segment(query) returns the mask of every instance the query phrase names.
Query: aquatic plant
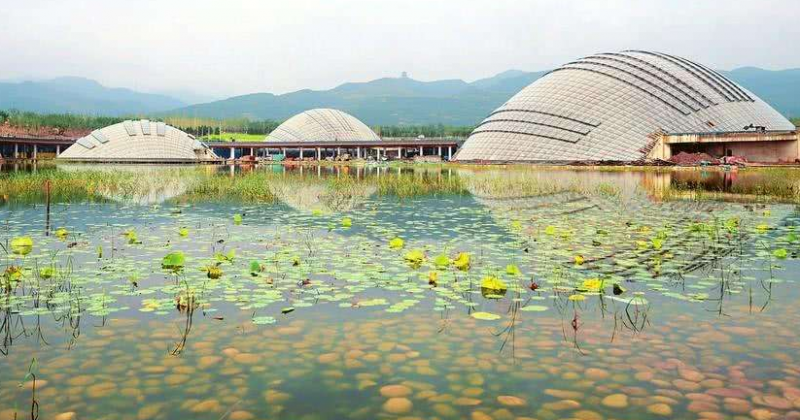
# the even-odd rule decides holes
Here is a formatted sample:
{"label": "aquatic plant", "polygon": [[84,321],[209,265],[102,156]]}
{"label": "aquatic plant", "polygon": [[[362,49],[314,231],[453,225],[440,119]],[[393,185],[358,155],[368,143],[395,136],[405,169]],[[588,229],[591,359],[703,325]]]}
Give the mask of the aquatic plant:
{"label": "aquatic plant", "polygon": [[56,237],[62,240],[65,240],[69,234],[69,231],[65,228],[62,227],[57,229],[54,233]]}
{"label": "aquatic plant", "polygon": [[210,265],[205,267],[204,269],[207,273],[207,277],[210,279],[218,279],[222,276],[223,272],[221,268],[218,264],[213,264],[215,265]]}
{"label": "aquatic plant", "polygon": [[392,239],[389,243],[389,247],[393,249],[399,249],[403,248],[405,243],[403,239],[401,238],[397,237]]}
{"label": "aquatic plant", "polygon": [[604,286],[604,281],[600,279],[596,278],[584,280],[581,286],[578,290],[582,291],[591,292],[599,292],[603,290]]}
{"label": "aquatic plant", "polygon": [[510,264],[506,266],[506,274],[510,275],[511,276],[517,276],[521,275],[521,271],[520,271],[519,267],[513,264]]}
{"label": "aquatic plant", "polygon": [[235,249],[231,249],[226,253],[218,252],[214,254],[214,259],[219,263],[230,263],[234,261],[236,254]]}
{"label": "aquatic plant", "polygon": [[33,239],[29,236],[22,236],[13,238],[10,243],[10,247],[13,253],[17,255],[24,256],[29,254],[33,249],[34,244]]}
{"label": "aquatic plant", "polygon": [[508,288],[506,284],[500,278],[493,276],[489,275],[484,277],[481,281],[481,289],[482,289],[499,294],[505,292]]}
{"label": "aquatic plant", "polygon": [[404,258],[409,264],[413,268],[419,268],[426,259],[425,255],[423,251],[419,249],[415,249],[407,252],[404,256]]}
{"label": "aquatic plant", "polygon": [[437,269],[442,270],[444,270],[448,268],[453,262],[446,254],[439,254],[434,258],[433,262]]}
{"label": "aquatic plant", "polygon": [[453,264],[455,268],[462,271],[466,271],[470,269],[471,265],[471,258],[470,254],[465,252],[460,252],[457,256],[453,261]]}
{"label": "aquatic plant", "polygon": [[166,269],[175,270],[179,270],[183,268],[185,264],[185,254],[181,251],[173,251],[164,256],[162,260],[162,268]]}

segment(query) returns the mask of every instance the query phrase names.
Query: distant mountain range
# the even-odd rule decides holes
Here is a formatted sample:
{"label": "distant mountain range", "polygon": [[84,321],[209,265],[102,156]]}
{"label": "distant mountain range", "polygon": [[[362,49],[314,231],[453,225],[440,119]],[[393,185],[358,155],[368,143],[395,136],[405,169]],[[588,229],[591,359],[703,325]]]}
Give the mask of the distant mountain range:
{"label": "distant mountain range", "polygon": [[[424,124],[474,125],[516,93],[546,73],[511,70],[494,76],[469,83],[458,79],[424,82],[405,77],[395,78],[384,78],[362,83],[347,83],[332,89],[319,91],[303,90],[285,94],[256,93],[188,106],[170,96],[139,93],[125,89],[110,89],[90,80],[75,78],[62,78],[44,82],[0,83],[0,109],[14,108],[42,112],[65,112],[114,115],[143,114],[166,116],[173,115],[214,118],[239,118],[284,120],[304,110],[320,107],[336,108],[351,113],[369,125],[401,125]],[[754,92],[787,116],[800,116],[800,69],[774,71],[751,67],[746,67],[722,73]]]}
{"label": "distant mountain range", "polygon": [[800,117],[800,69],[793,69],[773,71],[752,67],[744,67],[729,71],[722,71],[721,73],[753,92],[776,109],[788,117]]}
{"label": "distant mountain range", "polygon": [[14,109],[44,113],[69,113],[114,116],[148,114],[184,107],[187,103],[166,95],[142,93],[122,88],[108,88],[93,80],[76,77],[64,77],[44,81],[0,82],[0,109]]}
{"label": "distant mountain range", "polygon": [[258,119],[284,120],[307,109],[323,107],[340,109],[356,116],[369,125],[401,125],[424,124],[471,125],[480,121],[492,110],[507,100],[514,94],[546,73],[534,72],[509,71],[493,77],[469,83],[462,80],[446,80],[427,82],[419,81],[409,78],[383,78],[363,83],[347,83],[326,91],[302,90],[282,95],[259,93],[234,97],[218,101],[190,106],[166,113],[172,115],[224,118],[243,117]]}

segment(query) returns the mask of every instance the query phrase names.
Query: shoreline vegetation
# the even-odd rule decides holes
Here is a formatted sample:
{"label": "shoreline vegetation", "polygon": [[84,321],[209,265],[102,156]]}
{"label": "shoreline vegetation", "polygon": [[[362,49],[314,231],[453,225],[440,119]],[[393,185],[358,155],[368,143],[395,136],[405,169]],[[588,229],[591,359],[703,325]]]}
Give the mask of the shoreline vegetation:
{"label": "shoreline vegetation", "polygon": [[[401,199],[445,195],[457,195],[506,199],[566,193],[574,193],[586,196],[622,197],[641,193],[664,201],[677,200],[800,203],[800,172],[794,168],[746,168],[734,174],[717,169],[699,168],[658,168],[614,167],[592,168],[563,166],[537,167],[518,165],[494,166],[455,165],[391,165],[380,168],[322,165],[319,170],[284,167],[277,165],[228,171],[228,166],[177,167],[130,165],[115,165],[99,168],[82,165],[51,165],[38,165],[35,171],[28,170],[0,172],[0,204],[20,202],[41,202],[46,197],[45,185],[49,185],[50,198],[54,203],[119,201],[128,202],[181,202],[222,201],[259,204],[279,203],[286,192],[307,189],[313,196],[326,197],[335,202],[345,202],[368,191],[381,196],[392,196]],[[617,185],[622,178],[636,179],[635,183]]]}
{"label": "shoreline vegetation", "polygon": [[[149,119],[153,121],[162,121],[206,141],[263,141],[267,135],[280,125],[283,121],[265,120],[251,120],[244,118],[217,119],[174,116],[161,116],[133,115],[121,117],[115,117],[69,114],[43,114],[14,110],[0,110],[0,128],[5,127],[24,129],[34,135],[71,132],[85,133],[130,119]],[[431,125],[371,126],[374,131],[383,137],[467,137],[472,131],[474,126],[453,126],[441,124],[429,124]]]}

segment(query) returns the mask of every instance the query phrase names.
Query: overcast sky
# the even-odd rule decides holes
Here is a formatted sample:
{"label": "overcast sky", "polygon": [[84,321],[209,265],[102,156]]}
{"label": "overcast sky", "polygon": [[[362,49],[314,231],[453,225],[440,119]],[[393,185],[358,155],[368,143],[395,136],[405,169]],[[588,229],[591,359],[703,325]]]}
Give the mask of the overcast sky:
{"label": "overcast sky", "polygon": [[416,80],[459,78],[470,81],[510,69],[543,70],[589,54],[626,49],[649,49],[681,55],[722,70],[749,65],[773,69],[800,68],[800,11],[795,0],[543,0],[136,0],[4,0],[0,10],[0,79],[38,79],[69,75],[92,78],[108,86],[132,88],[149,92],[186,90],[219,97],[256,92],[283,93],[303,88],[326,89],[348,81],[366,81],[407,71]]}

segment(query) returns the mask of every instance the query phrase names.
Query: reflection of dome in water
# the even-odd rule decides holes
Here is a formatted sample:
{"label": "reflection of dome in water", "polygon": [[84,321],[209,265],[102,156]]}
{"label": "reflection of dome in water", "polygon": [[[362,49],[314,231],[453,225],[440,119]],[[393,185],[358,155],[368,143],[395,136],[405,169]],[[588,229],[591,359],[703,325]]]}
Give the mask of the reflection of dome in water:
{"label": "reflection of dome in water", "polygon": [[551,72],[534,82],[492,113],[478,126],[455,156],[456,160],[534,161],[635,160],[645,157],[656,133],[719,133],[740,131],[747,125],[765,126],[767,130],[795,130],[794,125],[757,96],[716,72],[700,64],[672,55],[642,51],[625,51],[620,53],[598,54],[569,63]]}
{"label": "reflection of dome in water", "polygon": [[376,192],[377,188],[373,185],[359,184],[339,189],[329,186],[325,179],[318,180],[310,178],[294,178],[288,177],[284,179],[270,181],[270,188],[274,195],[291,208],[303,212],[311,213],[318,212],[326,214],[347,212],[357,208]]}
{"label": "reflection of dome in water", "polygon": [[[669,239],[668,245],[672,266],[694,270],[705,266],[705,249],[710,243],[706,235],[690,233],[697,224],[713,225],[734,218],[741,221],[744,241],[751,241],[752,231],[757,224],[775,226],[793,213],[793,205],[770,205],[770,212],[763,212],[747,204],[737,204],[706,200],[685,200],[657,201],[650,198],[645,189],[636,187],[646,178],[646,173],[636,173],[633,183],[628,179],[631,174],[615,174],[598,183],[598,173],[558,172],[547,171],[551,176],[549,186],[529,187],[519,183],[524,175],[510,175],[503,183],[502,178],[483,173],[461,175],[476,201],[487,208],[494,221],[529,246],[532,258],[540,263],[542,258],[550,258],[544,266],[553,263],[571,265],[575,254],[586,258],[585,269],[598,269],[603,274],[632,276],[654,266],[654,258],[660,260],[663,252],[651,243]],[[618,262],[633,262],[625,267]],[[658,239],[662,231],[667,236]]]}
{"label": "reflection of dome in water", "polygon": [[[654,174],[643,172],[607,172],[534,170],[517,172],[505,170],[494,170],[477,172],[466,170],[458,174],[477,201],[494,211],[518,213],[525,220],[554,220],[559,216],[592,210],[605,215],[629,215],[634,219],[663,213],[664,223],[669,219],[693,217],[704,219],[714,212],[726,210],[748,211],[744,205],[735,205],[709,200],[682,200],[656,201],[650,198],[650,183],[653,188],[666,187],[652,179]],[[773,219],[786,218],[792,207],[779,205]],[[672,174],[655,174],[656,178],[660,175],[668,177]]]}
{"label": "reflection of dome in water", "polygon": [[269,141],[301,142],[306,141],[357,141],[380,140],[377,134],[362,122],[353,116],[338,110],[328,109],[313,109],[294,116],[277,127],[268,137]]}
{"label": "reflection of dome in water", "polygon": [[158,204],[185,194],[196,181],[195,177],[186,173],[187,169],[146,166],[112,165],[106,165],[101,168],[97,168],[81,165],[68,165],[60,164],[57,169],[69,172],[79,172],[103,174],[109,174],[108,179],[114,179],[113,174],[127,174],[131,177],[120,182],[105,182],[99,183],[94,192],[98,195],[112,201],[126,204],[141,205],[147,205]]}
{"label": "reflection of dome in water", "polygon": [[209,148],[189,134],[161,122],[153,122],[146,120],[139,121],[127,121],[96,130],[89,135],[80,139],[61,154],[58,159],[65,160],[88,161],[135,161],[158,162],[193,162],[219,159]]}

